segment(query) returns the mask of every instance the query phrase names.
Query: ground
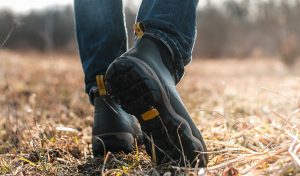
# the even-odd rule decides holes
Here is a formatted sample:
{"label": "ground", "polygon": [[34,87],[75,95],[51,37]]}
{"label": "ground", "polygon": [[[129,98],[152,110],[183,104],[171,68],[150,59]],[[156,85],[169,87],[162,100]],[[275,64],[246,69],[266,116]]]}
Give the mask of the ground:
{"label": "ground", "polygon": [[264,58],[205,60],[194,59],[193,63],[188,66],[185,76],[178,88],[187,107],[202,133],[207,144],[210,155],[209,167],[205,170],[194,168],[183,168],[167,165],[156,168],[141,146],[129,155],[109,153],[105,158],[92,158],[91,153],[91,128],[93,121],[93,107],[88,103],[88,99],[84,92],[83,77],[80,62],[77,55],[55,54],[17,53],[1,50],[0,55],[0,175],[152,175],[163,174],[168,175],[175,174],[206,175],[295,175],[300,173],[299,165],[300,161],[299,156],[300,140],[298,136],[300,127],[299,99],[300,93],[300,85],[299,70],[287,68],[276,59]]}

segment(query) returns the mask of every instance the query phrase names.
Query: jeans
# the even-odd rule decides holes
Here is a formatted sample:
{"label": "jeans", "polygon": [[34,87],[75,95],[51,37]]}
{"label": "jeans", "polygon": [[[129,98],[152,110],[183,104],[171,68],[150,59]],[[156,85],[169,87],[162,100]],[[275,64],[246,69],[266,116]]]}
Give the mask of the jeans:
{"label": "jeans", "polygon": [[[85,76],[86,93],[89,93],[92,88],[96,86],[96,75],[105,74],[107,68],[112,62],[127,50],[127,32],[124,23],[124,17],[122,4],[122,0],[74,0],[76,31],[79,52]],[[184,73],[184,66],[190,62],[193,48],[196,36],[196,8],[199,0],[142,0],[138,13],[136,21],[141,23],[144,27],[145,35],[150,35],[159,39],[166,44],[172,53],[172,60],[176,70],[176,81],[178,84]]]}

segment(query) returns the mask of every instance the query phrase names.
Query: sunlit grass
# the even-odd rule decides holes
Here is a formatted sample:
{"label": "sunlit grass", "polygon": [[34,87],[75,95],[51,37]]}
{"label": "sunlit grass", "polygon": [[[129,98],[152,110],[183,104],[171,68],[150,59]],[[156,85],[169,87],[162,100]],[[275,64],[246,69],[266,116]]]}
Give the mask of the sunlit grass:
{"label": "sunlit grass", "polygon": [[[196,175],[203,171],[190,168],[182,168],[166,164],[160,167],[155,167],[142,147],[137,148],[130,155],[109,153],[105,158],[92,158],[91,153],[91,129],[93,118],[93,111],[84,92],[82,71],[78,57],[55,54],[47,55],[31,53],[19,54],[1,50],[0,57],[0,175],[65,175],[120,175],[171,174],[188,173]],[[245,175],[294,175],[300,172],[299,153],[300,144],[299,137],[300,118],[299,113],[300,80],[297,76],[299,72],[287,69],[275,59],[253,59],[243,60],[227,59],[225,60],[196,60],[188,67],[186,76],[178,86],[180,92],[192,116],[202,133],[206,141],[210,155],[209,167],[205,170],[206,174],[217,175],[221,174],[238,173]]]}

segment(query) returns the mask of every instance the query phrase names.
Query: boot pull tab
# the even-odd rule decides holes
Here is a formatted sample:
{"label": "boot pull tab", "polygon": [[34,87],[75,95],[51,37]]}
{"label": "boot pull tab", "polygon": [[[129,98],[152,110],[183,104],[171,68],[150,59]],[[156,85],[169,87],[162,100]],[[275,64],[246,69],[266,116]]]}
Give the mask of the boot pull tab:
{"label": "boot pull tab", "polygon": [[140,22],[136,22],[138,23],[134,24],[134,29],[135,35],[136,35],[138,39],[142,38],[142,37],[144,34],[144,27],[142,23]]}
{"label": "boot pull tab", "polygon": [[108,94],[107,93],[104,82],[104,76],[102,75],[97,75],[96,78],[96,82],[99,90],[99,94],[100,96],[104,96]]}

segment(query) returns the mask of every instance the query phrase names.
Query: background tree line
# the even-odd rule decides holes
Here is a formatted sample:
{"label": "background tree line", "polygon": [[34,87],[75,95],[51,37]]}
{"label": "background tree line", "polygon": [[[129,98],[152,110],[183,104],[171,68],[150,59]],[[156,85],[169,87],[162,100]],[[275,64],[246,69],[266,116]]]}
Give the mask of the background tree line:
{"label": "background tree line", "polygon": [[[255,56],[280,57],[284,59],[288,64],[292,63],[299,55],[300,33],[300,0],[263,1],[255,2],[248,0],[237,1],[231,0],[226,1],[221,5],[215,5],[207,0],[207,5],[197,11],[197,22],[198,28],[197,35],[197,39],[194,50],[194,57],[216,58],[229,57],[235,57],[242,58]],[[11,11],[4,9],[0,10],[0,44],[5,40],[10,32],[12,32],[4,47],[17,50],[38,50],[42,52],[62,51],[65,52],[76,52],[73,10],[71,6],[57,8],[50,8],[40,11],[33,11],[27,14],[16,14]],[[125,10],[129,38],[133,38],[132,26],[135,20],[136,8],[126,7]],[[128,42],[132,44],[132,40]]]}

